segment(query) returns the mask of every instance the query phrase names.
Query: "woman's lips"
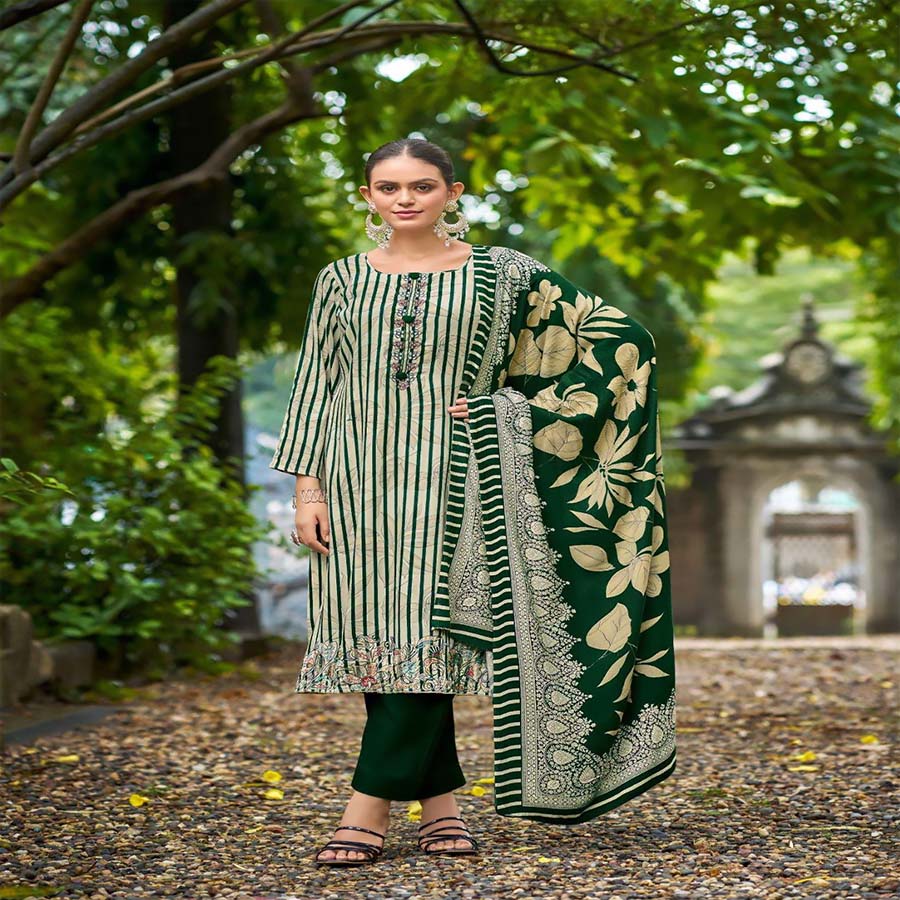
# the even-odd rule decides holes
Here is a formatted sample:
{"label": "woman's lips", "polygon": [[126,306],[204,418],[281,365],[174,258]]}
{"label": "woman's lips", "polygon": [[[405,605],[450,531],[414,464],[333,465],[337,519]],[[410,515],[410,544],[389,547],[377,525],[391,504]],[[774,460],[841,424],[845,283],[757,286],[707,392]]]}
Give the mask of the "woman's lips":
{"label": "woman's lips", "polygon": [[421,211],[397,211],[394,215],[405,218],[410,218],[416,215]]}

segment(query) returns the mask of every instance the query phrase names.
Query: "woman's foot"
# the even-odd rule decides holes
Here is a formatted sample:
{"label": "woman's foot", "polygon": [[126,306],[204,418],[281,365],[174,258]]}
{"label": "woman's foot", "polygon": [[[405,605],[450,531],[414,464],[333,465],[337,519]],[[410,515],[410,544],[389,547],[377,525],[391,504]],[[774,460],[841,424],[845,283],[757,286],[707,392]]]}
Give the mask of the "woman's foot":
{"label": "woman's foot", "polygon": [[[426,824],[436,818],[446,816],[460,816],[460,811],[454,794],[451,792],[419,801],[422,807],[421,821]],[[464,838],[454,839],[451,832],[445,840],[434,840],[427,843],[429,851],[458,848],[463,849],[471,849],[472,842]],[[445,826],[451,828],[457,826],[462,830],[463,822],[450,820],[437,822],[423,832],[419,830],[419,837],[425,837],[433,831]]]}
{"label": "woman's foot", "polygon": [[[343,814],[340,825],[354,825],[372,829],[386,836],[390,820],[390,800],[368,795],[354,790]],[[339,827],[332,836],[333,839],[367,842],[377,846],[383,846],[383,840],[365,832],[343,829]],[[317,854],[317,859],[365,859],[367,854],[362,850],[329,848]]]}

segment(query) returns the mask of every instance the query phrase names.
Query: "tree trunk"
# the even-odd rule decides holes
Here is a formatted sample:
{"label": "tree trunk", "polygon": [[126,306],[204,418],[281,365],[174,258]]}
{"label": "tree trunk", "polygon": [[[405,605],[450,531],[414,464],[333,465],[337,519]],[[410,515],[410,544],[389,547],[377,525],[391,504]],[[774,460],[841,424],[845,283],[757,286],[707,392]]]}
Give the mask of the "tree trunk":
{"label": "tree trunk", "polygon": [[[219,354],[236,359],[239,349],[238,312],[234,297],[225,296],[215,315],[200,318],[189,310],[190,295],[202,276],[189,264],[178,264],[175,286],[177,309],[177,359],[179,382],[183,390],[191,386],[204,371],[210,358]],[[172,111],[169,118],[171,133],[170,144],[171,176],[198,166],[229,135],[231,126],[231,87],[227,83],[193,100],[186,101]],[[190,188],[180,192],[172,202],[176,241],[181,247],[194,233],[216,231],[231,234],[233,185],[227,177],[200,188]],[[239,460],[234,475],[244,484],[244,428],[241,386],[239,382],[233,390],[223,396],[215,429],[210,440],[210,446],[224,467],[229,456]],[[214,28],[170,56],[170,64],[175,68],[215,55],[214,42],[218,29]],[[202,4],[196,0],[167,0],[164,15],[165,28],[193,12]],[[233,628],[254,632],[260,630],[255,603],[236,611],[228,625]]]}

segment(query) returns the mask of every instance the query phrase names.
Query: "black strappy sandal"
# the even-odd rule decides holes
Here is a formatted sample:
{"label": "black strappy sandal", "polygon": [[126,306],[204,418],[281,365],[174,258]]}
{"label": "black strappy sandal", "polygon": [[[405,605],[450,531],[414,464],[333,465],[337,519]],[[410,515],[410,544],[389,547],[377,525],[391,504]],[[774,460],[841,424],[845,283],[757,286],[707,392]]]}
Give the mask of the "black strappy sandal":
{"label": "black strappy sandal", "polygon": [[[379,846],[372,843],[357,841],[337,839],[333,838],[316,853],[314,862],[318,865],[361,865],[373,863],[382,854],[383,844]],[[343,858],[319,859],[320,855],[325,849],[340,850],[354,850],[363,852],[367,858],[359,859]],[[368,833],[384,839],[385,835],[361,826],[341,826],[336,827],[334,834],[338,830],[354,830]]]}
{"label": "black strappy sandal", "polygon": [[[476,855],[479,851],[477,840],[471,835],[460,817],[456,816],[444,816],[432,820],[419,826],[419,835],[418,839],[419,849],[430,855]],[[468,840],[472,846],[468,848],[451,847],[432,850],[428,849],[432,843],[450,840]],[[459,826],[442,826],[425,834],[421,833],[423,829],[437,822],[450,819],[457,820],[463,824]],[[454,831],[458,833],[446,833]]]}

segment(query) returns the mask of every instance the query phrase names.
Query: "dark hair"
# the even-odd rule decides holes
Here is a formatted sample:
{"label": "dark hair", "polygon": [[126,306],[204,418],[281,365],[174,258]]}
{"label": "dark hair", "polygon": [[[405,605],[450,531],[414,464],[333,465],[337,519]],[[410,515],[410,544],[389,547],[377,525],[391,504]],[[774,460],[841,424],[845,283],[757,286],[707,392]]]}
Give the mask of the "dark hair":
{"label": "dark hair", "polygon": [[385,143],[370,153],[365,165],[365,177],[367,185],[371,185],[371,173],[376,163],[385,159],[401,156],[405,154],[432,164],[438,168],[448,187],[452,185],[455,180],[453,163],[447,151],[441,147],[427,140],[418,138],[403,138]]}

